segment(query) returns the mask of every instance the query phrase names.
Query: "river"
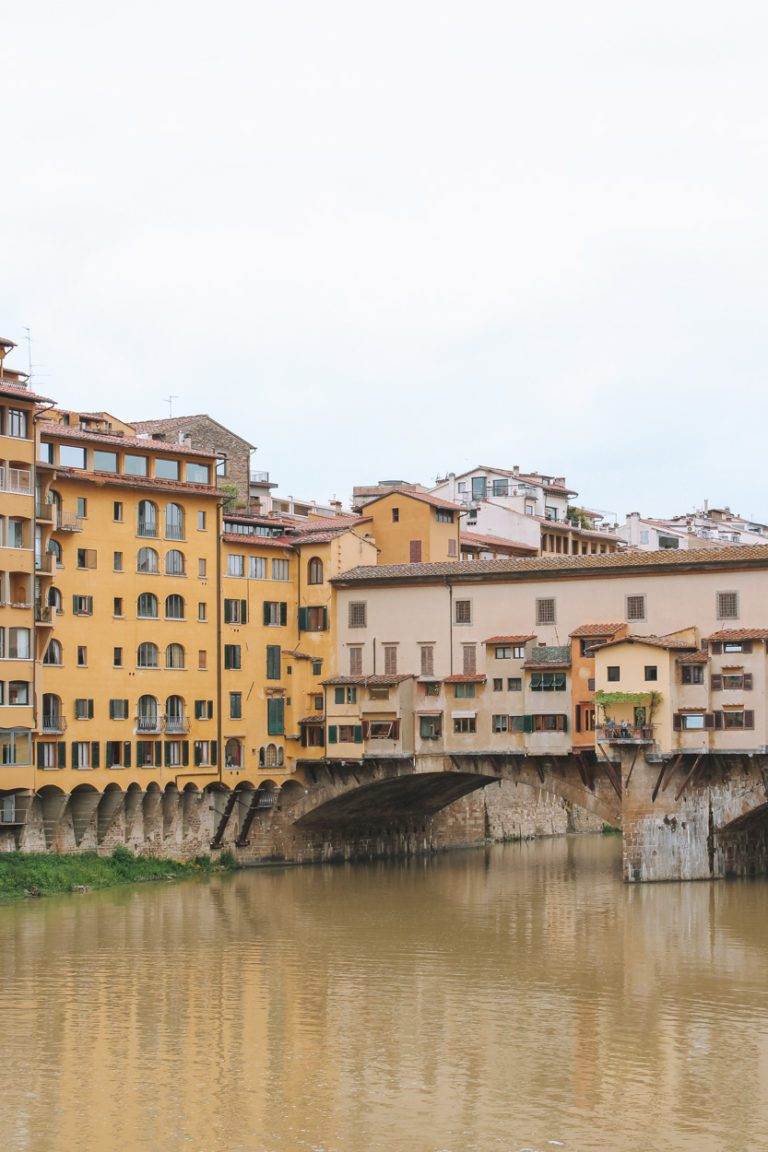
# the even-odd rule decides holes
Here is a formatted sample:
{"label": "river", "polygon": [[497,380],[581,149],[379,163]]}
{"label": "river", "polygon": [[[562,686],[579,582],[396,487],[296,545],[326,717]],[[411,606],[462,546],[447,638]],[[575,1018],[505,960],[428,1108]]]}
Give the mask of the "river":
{"label": "river", "polygon": [[620,841],[597,835],[510,845],[407,862],[249,871],[202,881],[142,886],[0,907],[0,1049],[3,1077],[0,1099],[0,1147],[5,1152],[509,1152],[564,1148],[570,1152],[762,1152],[768,1143],[768,881],[623,886],[620,877]]}

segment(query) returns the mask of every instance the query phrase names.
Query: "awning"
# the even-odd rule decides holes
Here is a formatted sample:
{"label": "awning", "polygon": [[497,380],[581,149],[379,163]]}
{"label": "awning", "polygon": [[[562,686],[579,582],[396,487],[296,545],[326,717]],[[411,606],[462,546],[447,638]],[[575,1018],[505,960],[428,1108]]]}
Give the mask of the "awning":
{"label": "awning", "polygon": [[451,713],[452,718],[457,719],[471,719],[476,718],[477,713],[476,710],[456,710]]}
{"label": "awning", "polygon": [[[417,709],[416,714],[419,716],[438,717],[442,716],[442,710]],[[455,712],[454,715],[458,715]]]}

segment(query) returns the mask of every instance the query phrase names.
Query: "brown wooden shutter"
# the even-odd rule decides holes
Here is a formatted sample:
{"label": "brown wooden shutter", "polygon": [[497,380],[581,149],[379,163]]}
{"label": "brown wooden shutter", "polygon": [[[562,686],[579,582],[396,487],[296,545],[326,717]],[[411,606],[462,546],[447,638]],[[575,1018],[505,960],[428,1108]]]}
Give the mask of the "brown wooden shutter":
{"label": "brown wooden shutter", "polygon": [[753,674],[749,673],[745,673],[743,677],[743,686],[744,690],[753,690]]}
{"label": "brown wooden shutter", "polygon": [[752,652],[752,641],[748,640],[742,642],[742,653],[748,654]]}
{"label": "brown wooden shutter", "polygon": [[723,729],[724,725],[723,712],[719,710],[716,710],[713,715],[714,715],[714,727],[717,729]]}
{"label": "brown wooden shutter", "polygon": [[722,644],[719,640],[712,643],[712,654],[722,654]]}
{"label": "brown wooden shutter", "polygon": [[711,691],[722,691],[722,674],[711,674]]}
{"label": "brown wooden shutter", "polygon": [[711,713],[705,713],[704,718],[704,725],[705,729],[710,729],[714,728],[714,715]]}
{"label": "brown wooden shutter", "polygon": [[422,540],[410,540],[410,563],[420,563],[422,560]]}
{"label": "brown wooden shutter", "polygon": [[744,715],[744,729],[754,729],[754,710],[745,710]]}
{"label": "brown wooden shutter", "polygon": [[673,730],[677,731],[681,730],[682,724],[682,719],[679,713],[675,713],[673,716]]}

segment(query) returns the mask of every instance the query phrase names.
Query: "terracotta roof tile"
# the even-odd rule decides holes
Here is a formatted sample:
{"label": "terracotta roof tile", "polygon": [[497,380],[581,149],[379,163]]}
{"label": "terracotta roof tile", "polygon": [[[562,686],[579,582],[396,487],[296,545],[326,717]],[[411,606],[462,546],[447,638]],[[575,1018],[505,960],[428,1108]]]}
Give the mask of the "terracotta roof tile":
{"label": "terracotta roof tile", "polygon": [[768,629],[764,628],[739,628],[735,629],[722,629],[711,634],[707,639],[711,641],[736,641],[754,639],[760,639],[764,640],[768,639]]}
{"label": "terracotta roof tile", "polygon": [[395,686],[406,680],[414,678],[413,674],[403,674],[399,675],[380,675],[358,676],[337,676],[322,681],[323,685],[336,686],[373,686]]}
{"label": "terracotta roof tile", "polygon": [[126,421],[139,431],[150,433],[156,433],[183,430],[188,427],[190,421],[199,420],[207,420],[216,425],[224,431],[239,440],[248,448],[256,447],[206,413],[199,413],[185,416],[162,418],[150,420]]}
{"label": "terracotta roof tile", "polygon": [[485,674],[477,673],[463,673],[461,674],[454,674],[444,678],[443,682],[447,684],[472,683],[482,683],[486,682],[487,678]]}
{"label": "terracotta roof tile", "polygon": [[570,636],[575,638],[584,637],[601,636],[612,637],[621,629],[626,627],[626,624],[620,623],[592,623],[582,625],[570,633]]}
{"label": "terracotta roof tile", "polygon": [[393,495],[410,497],[418,501],[440,509],[459,511],[463,509],[461,505],[436,496],[429,492],[403,486],[388,489],[366,503],[365,508],[369,507],[380,500]]}
{"label": "terracotta roof tile", "polygon": [[472,545],[486,545],[492,548],[497,547],[503,549],[513,549],[534,555],[538,555],[539,548],[535,545],[530,545],[523,542],[494,536],[462,531],[460,535],[460,542]]}
{"label": "terracotta roof tile", "polygon": [[96,444],[105,443],[110,445],[141,449],[160,454],[174,454],[204,458],[208,460],[216,460],[216,454],[176,443],[153,440],[149,437],[145,438],[115,435],[88,431],[56,421],[43,421],[38,426],[41,434],[59,439],[72,440]]}
{"label": "terracotta roof tile", "polygon": [[535,634],[517,634],[513,635],[496,635],[488,638],[483,641],[484,644],[509,644],[513,645],[518,644],[523,644],[530,640],[535,639]]}
{"label": "terracotta roof tile", "polygon": [[[216,487],[188,482],[178,482],[156,478],[130,476],[99,472],[95,473],[76,468],[47,465],[56,475],[85,481],[99,485],[133,488],[152,491],[162,491],[188,495],[201,494],[222,498]],[[39,461],[37,467],[44,466]]]}
{"label": "terracotta roof tile", "polygon": [[600,651],[604,649],[626,643],[643,645],[671,650],[689,650],[697,648],[696,642],[686,641],[678,637],[670,636],[628,634],[623,636],[619,636],[602,644],[595,646],[595,651]]}
{"label": "terracotta roof tile", "polygon": [[359,566],[342,574],[333,581],[339,585],[368,584],[391,581],[400,583],[439,582],[448,576],[471,583],[483,578],[533,579],[586,574],[600,576],[611,573],[674,570],[706,570],[716,567],[733,568],[768,567],[768,545],[725,547],[713,550],[666,550],[610,553],[586,556],[549,555],[488,560],[460,561],[414,564]]}
{"label": "terracotta roof tile", "polygon": [[296,543],[295,539],[287,536],[274,536],[270,537],[260,536],[250,536],[237,533],[223,533],[221,538],[224,543],[235,545],[242,545],[248,547],[255,547],[275,548],[280,550],[293,549]]}
{"label": "terracotta roof tile", "polygon": [[323,714],[313,714],[299,720],[300,725],[324,723],[325,718]]}
{"label": "terracotta roof tile", "polygon": [[706,652],[693,652],[684,655],[679,658],[678,663],[683,664],[705,664],[709,662],[709,658]]}
{"label": "terracotta roof tile", "polygon": [[25,386],[6,380],[0,379],[0,394],[13,398],[30,401],[31,402],[52,403],[51,398],[40,395],[31,391]]}

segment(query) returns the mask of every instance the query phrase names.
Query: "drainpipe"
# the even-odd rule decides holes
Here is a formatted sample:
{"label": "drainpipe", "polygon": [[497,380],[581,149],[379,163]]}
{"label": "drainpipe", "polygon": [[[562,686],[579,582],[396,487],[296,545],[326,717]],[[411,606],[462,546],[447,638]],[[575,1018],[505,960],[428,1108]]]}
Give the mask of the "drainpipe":
{"label": "drainpipe", "polygon": [[453,675],[454,666],[453,655],[453,623],[454,619],[453,606],[453,586],[450,580],[447,579],[449,611],[449,674]]}
{"label": "drainpipe", "polygon": [[219,782],[223,783],[223,767],[224,757],[222,711],[223,706],[222,689],[222,612],[221,579],[223,514],[224,498],[217,501],[216,516],[216,575],[215,579],[216,613],[216,696],[217,722],[217,765]]}

